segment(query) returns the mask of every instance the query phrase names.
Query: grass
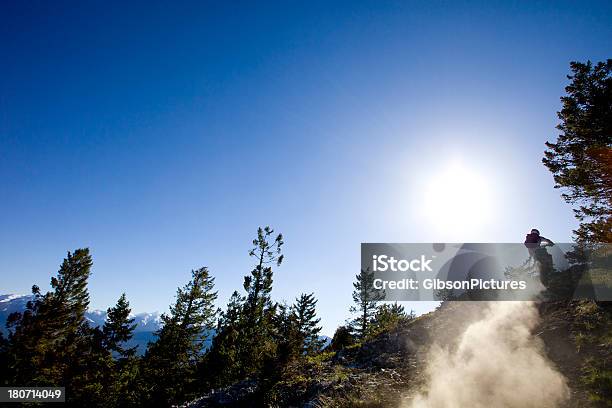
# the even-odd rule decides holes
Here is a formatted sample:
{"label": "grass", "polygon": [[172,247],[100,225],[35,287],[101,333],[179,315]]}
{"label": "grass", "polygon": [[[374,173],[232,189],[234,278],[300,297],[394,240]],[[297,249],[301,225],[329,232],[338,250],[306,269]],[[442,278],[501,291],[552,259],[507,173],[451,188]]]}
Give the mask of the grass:
{"label": "grass", "polygon": [[582,381],[589,389],[589,398],[593,401],[607,403],[605,404],[612,407],[612,370],[611,370],[605,366],[605,362],[597,361],[592,358],[587,360],[583,370],[583,376]]}
{"label": "grass", "polygon": [[[612,347],[612,323],[610,317],[610,313],[594,301],[582,301],[577,306],[575,310],[576,324],[577,331],[574,336],[575,342],[578,352],[588,347]],[[607,366],[605,359],[596,359],[591,357],[586,359],[582,369],[582,382],[587,389],[590,400],[612,407],[612,367]]]}

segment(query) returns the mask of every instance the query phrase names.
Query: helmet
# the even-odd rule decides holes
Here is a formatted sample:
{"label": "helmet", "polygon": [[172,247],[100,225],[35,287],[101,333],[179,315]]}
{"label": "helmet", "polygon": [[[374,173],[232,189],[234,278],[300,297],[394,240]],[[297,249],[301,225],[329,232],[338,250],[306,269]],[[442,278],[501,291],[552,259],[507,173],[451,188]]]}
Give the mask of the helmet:
{"label": "helmet", "polygon": [[540,235],[540,234],[539,230],[534,228],[534,229],[531,230],[531,234],[533,234]]}

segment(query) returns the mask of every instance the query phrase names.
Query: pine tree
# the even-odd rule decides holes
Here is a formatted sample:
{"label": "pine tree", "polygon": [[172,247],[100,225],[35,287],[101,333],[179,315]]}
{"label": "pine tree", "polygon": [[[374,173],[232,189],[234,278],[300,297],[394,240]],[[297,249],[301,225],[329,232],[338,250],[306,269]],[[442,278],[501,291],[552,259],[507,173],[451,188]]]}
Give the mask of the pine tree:
{"label": "pine tree", "polygon": [[13,372],[15,382],[24,385],[48,385],[67,384],[79,369],[81,355],[77,352],[83,342],[83,326],[85,322],[84,315],[89,303],[89,297],[87,289],[87,281],[91,271],[92,259],[88,249],[78,249],[72,253],[68,252],[56,276],[51,279],[52,291],[42,296],[38,287],[34,286],[32,290],[35,299],[29,303],[23,314],[15,314],[9,318],[11,360],[10,365]]}
{"label": "pine tree", "polygon": [[85,320],[79,327],[77,333],[77,340],[74,347],[74,357],[61,384],[71,391],[66,397],[72,406],[115,406],[114,401],[116,395],[114,391],[115,371],[115,364],[110,351],[104,347],[104,335],[99,327],[92,327]]}
{"label": "pine tree", "polygon": [[275,347],[273,351],[264,355],[260,376],[260,392],[264,393],[272,387],[281,378],[284,371],[288,364],[300,357],[303,346],[304,340],[295,316],[289,306],[284,304],[276,304],[275,310],[276,312],[271,322],[272,329],[270,333],[271,339]]}
{"label": "pine tree", "polygon": [[32,288],[34,299],[28,303],[24,312],[11,315],[8,320],[9,336],[8,352],[9,360],[8,364],[12,384],[64,386],[71,391],[67,398],[68,403],[77,406],[86,405],[95,406],[108,404],[108,394],[106,390],[109,387],[113,363],[111,355],[104,346],[102,331],[89,325],[84,316],[89,303],[87,281],[91,271],[92,259],[88,249],[78,249],[73,254],[69,252],[59,269],[57,276],[51,279],[52,291],[42,295],[37,285]]}
{"label": "pine tree", "polygon": [[39,378],[37,374],[43,355],[42,347],[45,339],[44,334],[42,330],[45,323],[42,319],[38,318],[38,309],[42,302],[42,297],[39,287],[35,285],[32,288],[33,300],[27,302],[24,312],[16,312],[9,315],[7,319],[6,326],[9,331],[7,343],[7,380],[12,383],[32,385],[47,384],[44,378]]}
{"label": "pine tree", "polygon": [[297,316],[294,312],[294,306],[290,307],[284,303],[276,305],[277,312],[274,318],[273,325],[274,328],[273,335],[274,342],[277,346],[274,367],[274,371],[279,373],[285,368],[287,364],[301,356],[304,345],[305,338],[300,329],[300,325],[298,321]]}
{"label": "pine tree", "polygon": [[297,326],[301,341],[301,354],[312,354],[317,353],[321,348],[324,342],[319,339],[319,335],[321,328],[319,325],[320,319],[316,317],[316,306],[317,300],[314,296],[314,292],[310,294],[302,294],[296,301],[292,308],[292,317]]}
{"label": "pine tree", "polygon": [[131,312],[125,293],[122,293],[115,306],[107,309],[107,319],[102,328],[103,344],[106,350],[117,358],[113,360],[112,371],[108,374],[106,391],[108,405],[117,407],[134,406],[139,399],[137,386],[138,366],[138,360],[135,356],[137,346],[131,347],[126,347],[126,343],[132,338],[135,327],[134,319],[129,317]]}
{"label": "pine tree", "polygon": [[283,244],[282,234],[278,234],[272,243],[270,240],[274,231],[268,226],[263,229],[258,227],[257,237],[253,242],[253,247],[249,252],[249,256],[254,257],[257,261],[255,266],[250,275],[244,278],[244,288],[247,293],[245,314],[247,322],[251,325],[257,325],[261,323],[265,317],[265,312],[272,309],[272,304],[270,296],[273,280],[273,273],[271,264],[281,265],[284,257],[281,253],[281,248]]}
{"label": "pine tree", "polygon": [[407,322],[415,318],[415,314],[412,310],[408,314],[403,307],[396,302],[392,304],[382,304],[377,309],[371,324],[371,334],[376,335],[380,333],[387,332],[393,329],[399,325]]}
{"label": "pine tree", "polygon": [[208,388],[226,386],[240,379],[239,377],[242,370],[239,355],[240,340],[241,340],[243,299],[236,290],[234,291],[227,305],[226,311],[222,312],[219,317],[215,336],[214,336],[211,346],[199,368],[200,378],[203,378]]}
{"label": "pine tree", "polygon": [[282,233],[273,238],[274,231],[270,227],[260,228],[257,233],[257,238],[253,240],[253,248],[249,251],[249,255],[256,259],[256,264],[250,275],[244,278],[244,288],[247,293],[244,304],[243,311],[242,337],[239,348],[241,364],[241,376],[245,377],[261,369],[264,359],[268,358],[275,353],[275,344],[272,339],[273,325],[276,309],[271,300],[273,277],[272,265],[280,266],[283,260],[281,249],[283,242]]}
{"label": "pine tree", "polygon": [[302,356],[302,351],[304,344],[304,337],[300,331],[296,316],[293,312],[293,308],[284,303],[280,304],[276,304],[275,310],[276,312],[271,322],[272,330],[270,334],[274,347],[273,351],[266,353],[263,357],[262,366],[258,376],[258,390],[253,399],[256,406],[277,406],[279,402],[275,400],[277,395],[274,391],[275,385],[284,378],[286,378],[287,370],[293,362]]}
{"label": "pine tree", "polygon": [[78,249],[72,254],[68,253],[67,257],[62,264],[57,277],[52,278],[51,285],[54,290],[49,302],[52,311],[56,318],[54,322],[58,327],[62,328],[65,335],[72,334],[82,323],[89,304],[89,295],[87,289],[87,283],[93,262],[88,249]]}
{"label": "pine tree", "polygon": [[566,201],[575,205],[574,212],[581,225],[575,232],[577,241],[612,243],[612,58],[594,65],[590,61],[586,63],[574,62],[570,64],[572,75],[567,77],[572,81],[565,89],[567,94],[561,98],[563,106],[558,115],[561,122],[557,127],[561,132],[555,143],[547,142],[543,163],[553,174],[556,188],[563,188],[565,192],[561,195]]}
{"label": "pine tree", "polygon": [[253,398],[254,406],[278,406],[278,391],[276,387],[279,383],[287,379],[291,380],[296,374],[296,361],[320,351],[322,343],[317,336],[321,328],[317,326],[320,320],[316,318],[316,300],[313,294],[302,294],[291,307],[284,303],[274,305],[275,312],[271,324],[272,330],[270,334],[274,346],[274,350],[264,355],[261,369],[258,376],[258,389]]}
{"label": "pine tree", "polygon": [[107,308],[107,318],[102,329],[104,336],[104,342],[107,349],[115,353],[122,359],[126,359],[135,355],[136,350],[136,346],[128,348],[124,345],[133,337],[133,333],[136,326],[134,319],[129,317],[131,311],[125,293],[123,293],[113,308]]}
{"label": "pine tree", "polygon": [[157,338],[155,342],[150,343],[143,362],[146,380],[151,386],[149,394],[149,401],[165,404],[171,404],[179,402],[185,398],[188,392],[192,391],[195,386],[197,366],[202,357],[205,339],[213,328],[216,311],[213,304],[217,297],[217,293],[213,291],[215,279],[210,276],[207,267],[192,271],[192,280],[182,288],[178,289],[175,303],[170,308],[170,315],[162,314],[163,327],[156,332]]}
{"label": "pine tree", "polygon": [[374,272],[362,269],[360,274],[356,275],[356,281],[353,283],[354,289],[352,296],[355,304],[350,309],[352,313],[357,313],[357,317],[351,322],[351,328],[358,336],[362,340],[366,339],[370,334],[370,324],[376,312],[378,301],[384,299],[384,291],[375,289],[373,284],[374,280]]}

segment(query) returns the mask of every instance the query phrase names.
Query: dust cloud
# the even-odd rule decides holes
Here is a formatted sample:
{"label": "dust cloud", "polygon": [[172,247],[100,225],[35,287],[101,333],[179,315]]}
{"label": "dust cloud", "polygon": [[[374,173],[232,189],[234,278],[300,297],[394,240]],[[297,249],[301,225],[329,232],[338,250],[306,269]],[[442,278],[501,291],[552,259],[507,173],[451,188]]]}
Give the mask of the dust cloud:
{"label": "dust cloud", "polygon": [[559,407],[569,398],[569,389],[563,376],[551,364],[544,355],[541,341],[532,334],[532,329],[537,325],[539,317],[537,310],[532,302],[507,302],[491,302],[482,318],[469,325],[460,337],[456,348],[433,346],[428,357],[427,375],[428,381],[424,391],[412,396],[400,406],[404,408],[455,408],[472,407],[476,408],[503,407],[509,408],[528,407]]}

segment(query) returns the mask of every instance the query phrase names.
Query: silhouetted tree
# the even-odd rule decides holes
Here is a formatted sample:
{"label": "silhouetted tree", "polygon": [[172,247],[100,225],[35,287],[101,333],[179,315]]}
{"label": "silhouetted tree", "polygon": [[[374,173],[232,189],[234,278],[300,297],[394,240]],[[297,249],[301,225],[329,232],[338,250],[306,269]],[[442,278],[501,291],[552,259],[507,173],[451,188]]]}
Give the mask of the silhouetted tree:
{"label": "silhouetted tree", "polygon": [[73,254],[69,252],[59,269],[57,276],[51,279],[51,286],[53,290],[42,296],[37,285],[31,289],[35,300],[28,302],[25,312],[12,314],[7,321],[10,332],[9,338],[11,354],[9,366],[13,374],[15,383],[22,385],[46,385],[67,384],[81,356],[77,352],[83,345],[81,341],[85,322],[84,315],[89,303],[89,296],[87,290],[87,282],[93,262],[88,249],[78,249]]}
{"label": "silhouetted tree", "polygon": [[561,132],[555,143],[547,142],[543,162],[552,173],[555,181],[555,188],[564,188],[562,196],[566,201],[575,205],[574,212],[581,225],[575,232],[578,241],[587,242],[612,242],[612,58],[594,65],[589,60],[587,63],[573,62],[569,65],[573,74],[567,77],[572,81],[565,89],[567,94],[561,98],[563,106],[558,115],[561,122],[557,127]]}
{"label": "silhouetted tree", "polygon": [[113,369],[109,375],[110,385],[105,391],[108,395],[107,400],[111,406],[121,407],[137,405],[140,399],[138,384],[138,360],[135,356],[137,346],[127,347],[126,343],[132,338],[135,327],[134,319],[129,317],[131,312],[125,293],[122,293],[115,306],[107,309],[107,318],[102,328],[104,345],[107,351],[117,357],[113,362]]}
{"label": "silhouetted tree", "polygon": [[116,406],[115,402],[118,397],[115,385],[117,368],[110,351],[104,346],[104,335],[99,327],[92,327],[85,321],[80,326],[77,333],[73,358],[64,378],[58,385],[65,386],[70,392],[67,396],[67,400],[74,406]]}
{"label": "silhouetted tree", "polygon": [[256,263],[250,275],[244,278],[244,288],[247,293],[244,303],[243,312],[243,319],[241,343],[239,349],[242,373],[242,378],[261,369],[264,359],[268,358],[275,353],[275,345],[272,339],[273,322],[276,312],[276,306],[272,303],[270,295],[272,290],[273,276],[272,265],[280,266],[283,260],[281,249],[283,242],[282,233],[273,237],[274,231],[268,226],[264,228],[258,228],[257,238],[253,240],[253,247],[248,254],[255,259]]}
{"label": "silhouetted tree", "polygon": [[37,285],[32,288],[34,299],[28,303],[24,312],[12,314],[7,321],[9,330],[8,363],[12,384],[27,385],[64,386],[72,391],[67,395],[67,401],[74,406],[88,405],[93,406],[107,405],[110,401],[108,390],[112,387],[113,358],[104,343],[104,335],[99,328],[91,327],[84,317],[89,303],[87,284],[92,264],[92,259],[88,249],[78,249],[73,254],[69,252],[59,269],[57,276],[51,279],[52,291],[42,295]]}
{"label": "silhouetted tree", "polygon": [[182,288],[177,289],[176,302],[170,308],[170,314],[162,316],[163,327],[156,332],[157,338],[149,347],[144,357],[144,376],[149,387],[148,398],[149,403],[168,405],[182,401],[193,387],[196,380],[196,370],[198,363],[202,356],[204,341],[214,327],[214,320],[216,313],[214,302],[217,297],[217,293],[213,292],[214,280],[206,267],[192,271],[192,280]]}
{"label": "silhouetted tree", "polygon": [[296,324],[290,322],[291,318],[285,306],[272,303],[271,296],[273,277],[272,265],[280,266],[284,257],[281,253],[283,242],[281,234],[274,236],[274,231],[270,227],[258,228],[257,236],[249,253],[256,261],[253,270],[244,279],[245,297],[234,291],[225,311],[221,314],[217,326],[217,331],[210,349],[200,367],[200,376],[209,387],[224,386],[248,377],[257,377],[259,381],[260,397],[264,395],[266,387],[273,385],[282,369],[284,362],[291,360],[292,350],[294,342],[290,340],[291,326],[297,334]]}
{"label": "silhouetted tree", "polygon": [[240,375],[242,371],[241,362],[239,358],[242,335],[241,335],[243,320],[242,312],[244,300],[237,291],[234,291],[228,302],[226,310],[220,314],[215,335],[211,346],[199,368],[200,376],[205,382],[208,387],[218,387],[228,385],[240,379]]}
{"label": "silhouetted tree", "polygon": [[106,348],[116,353],[121,358],[128,358],[135,355],[137,346],[126,348],[125,345],[133,336],[133,332],[136,326],[134,319],[129,317],[131,311],[125,293],[123,293],[113,308],[107,308],[107,318],[103,326],[104,340]]}

